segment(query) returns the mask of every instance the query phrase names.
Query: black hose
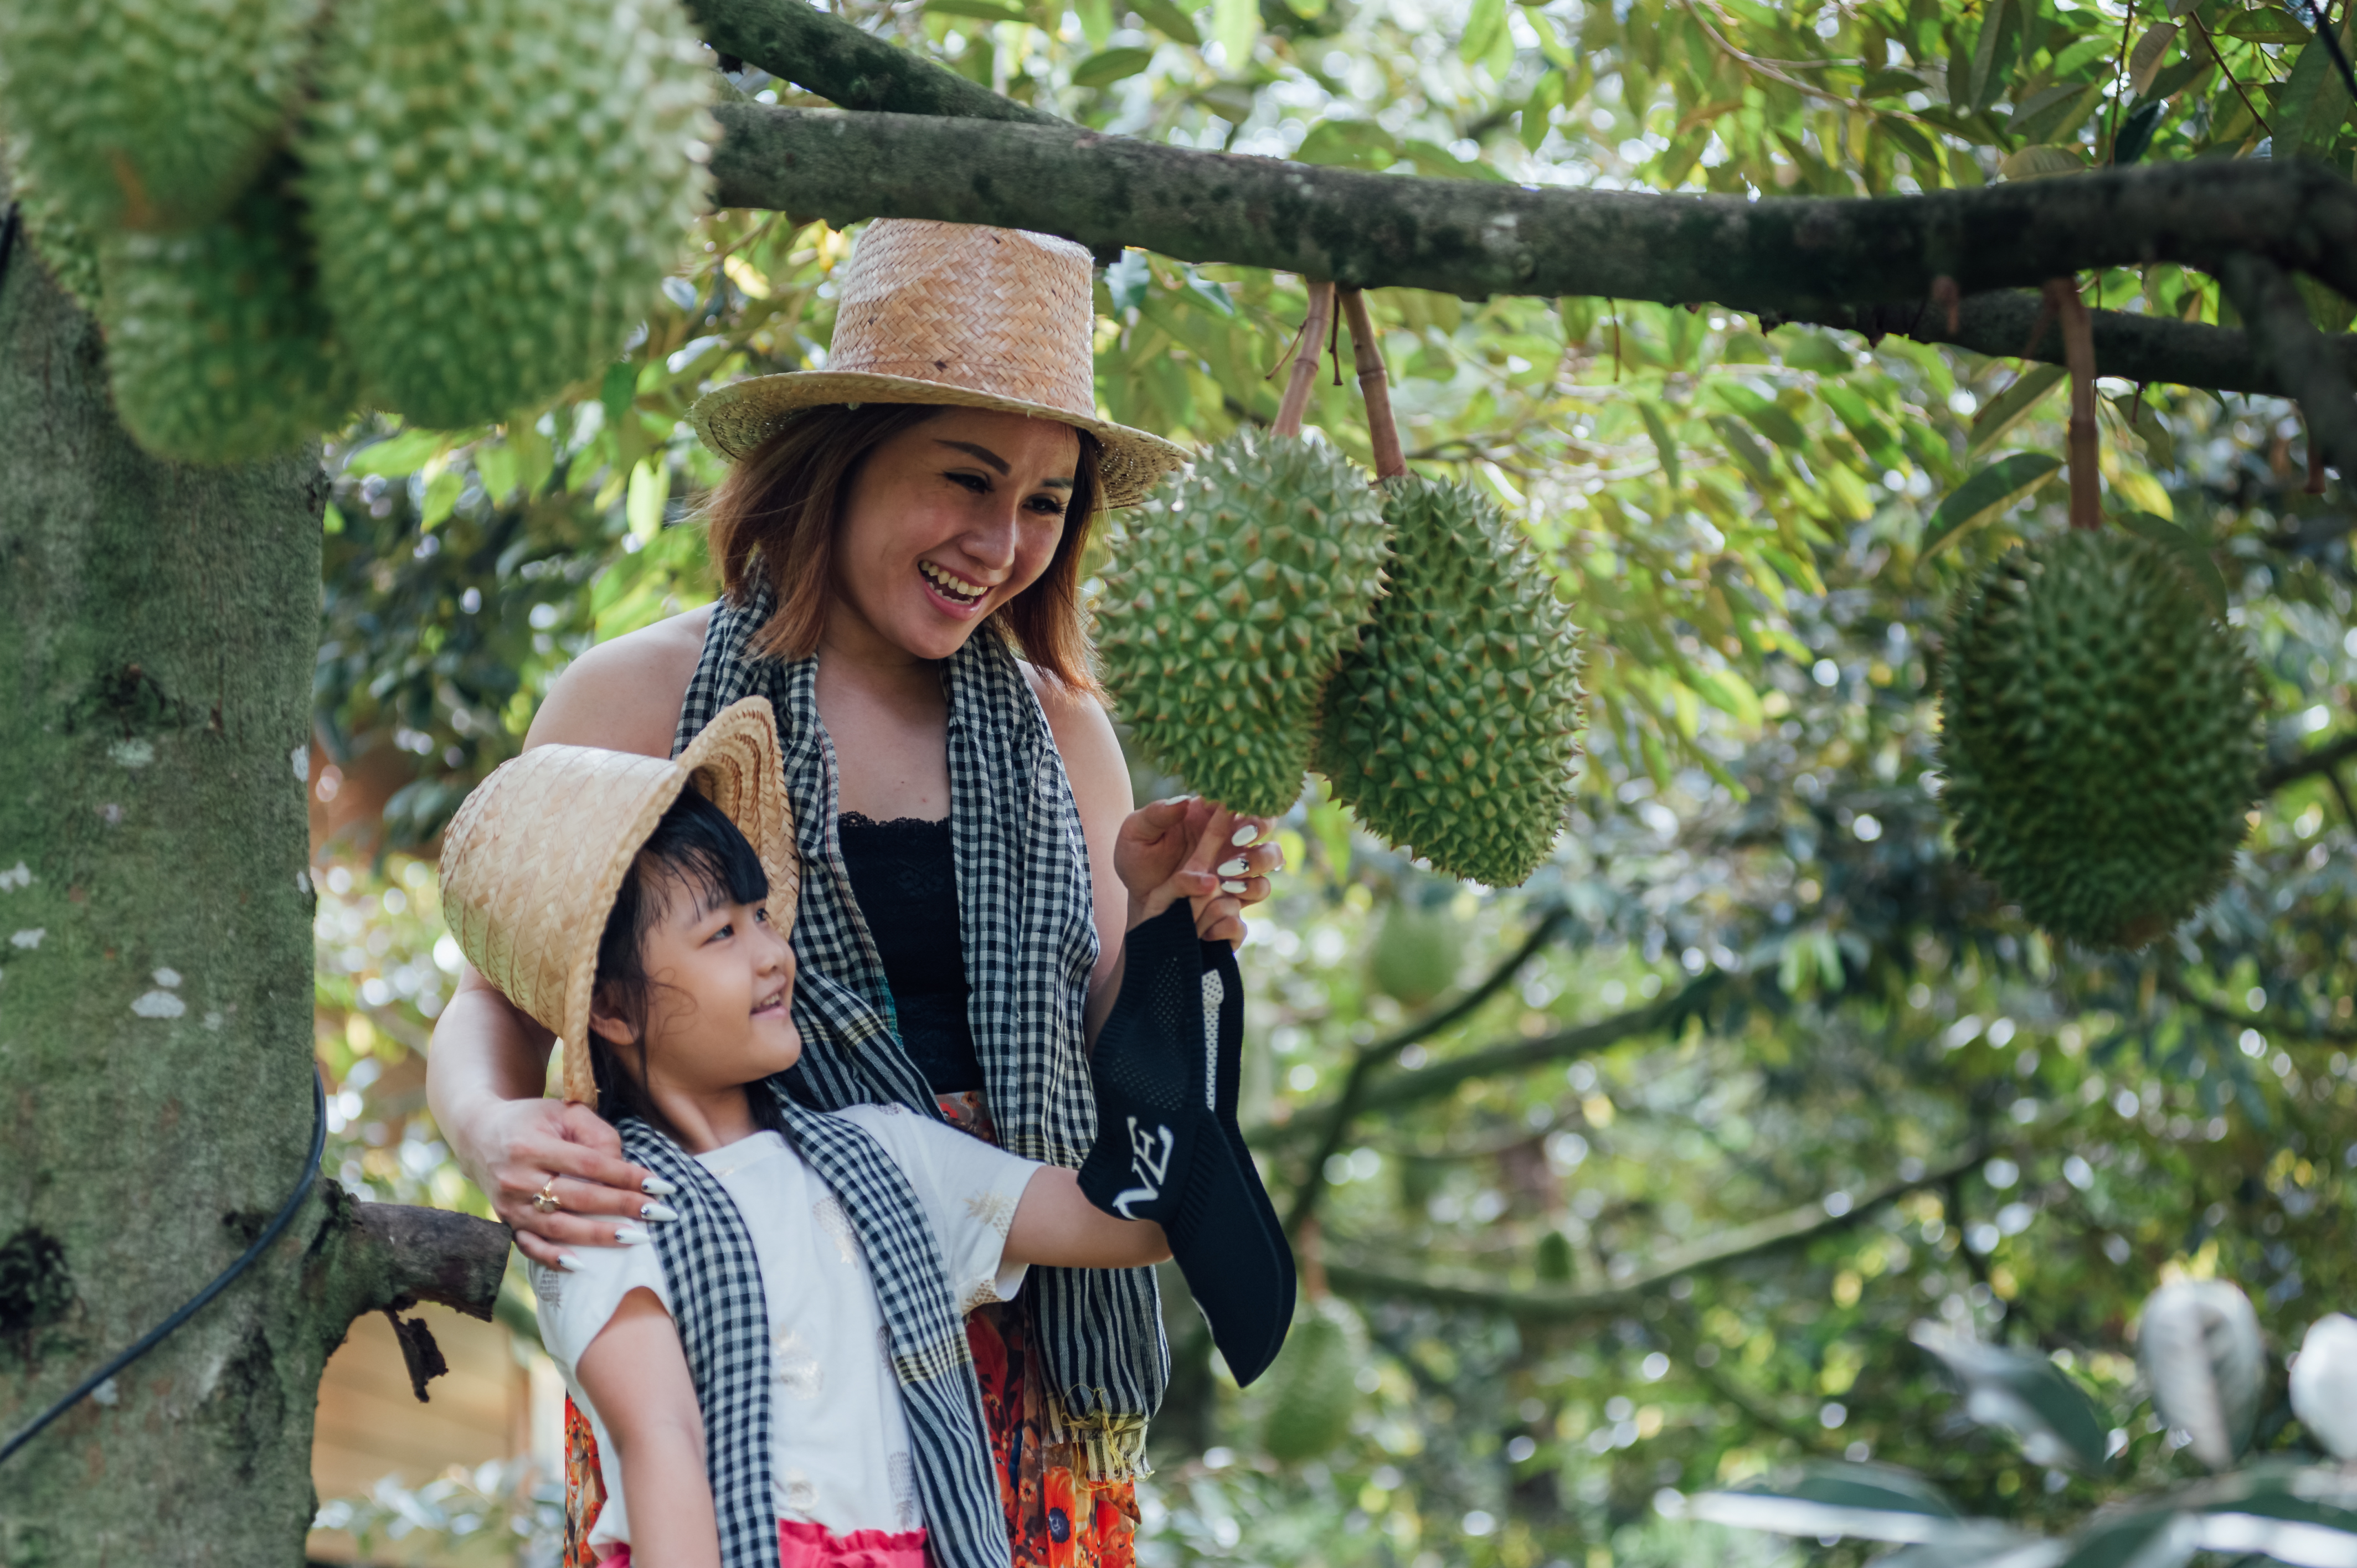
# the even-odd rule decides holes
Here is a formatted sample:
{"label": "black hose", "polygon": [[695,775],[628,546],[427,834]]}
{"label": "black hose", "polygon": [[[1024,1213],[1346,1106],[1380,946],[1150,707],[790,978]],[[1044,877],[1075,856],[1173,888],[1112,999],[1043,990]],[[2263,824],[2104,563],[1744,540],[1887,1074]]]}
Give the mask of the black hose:
{"label": "black hose", "polygon": [[326,1132],[324,1083],[314,1068],[315,1124],[308,1158],[297,1181],[275,1217],[246,1251],[207,1285],[152,1331],[95,1371],[0,1446],[0,1464],[5,1462],[52,1422],[178,1329],[245,1271],[274,1242],[292,1220],[312,1186],[324,1150]]}

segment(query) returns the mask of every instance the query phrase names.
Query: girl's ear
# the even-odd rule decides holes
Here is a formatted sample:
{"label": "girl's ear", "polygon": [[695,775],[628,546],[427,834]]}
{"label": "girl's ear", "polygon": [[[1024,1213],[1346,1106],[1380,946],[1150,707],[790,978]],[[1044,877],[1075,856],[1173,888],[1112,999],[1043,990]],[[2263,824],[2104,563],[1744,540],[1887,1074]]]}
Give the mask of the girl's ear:
{"label": "girl's ear", "polygon": [[589,1015],[589,1026],[592,1033],[611,1046],[623,1047],[636,1044],[637,1029],[631,1020],[610,1008],[613,1001],[606,986],[600,985],[594,990]]}

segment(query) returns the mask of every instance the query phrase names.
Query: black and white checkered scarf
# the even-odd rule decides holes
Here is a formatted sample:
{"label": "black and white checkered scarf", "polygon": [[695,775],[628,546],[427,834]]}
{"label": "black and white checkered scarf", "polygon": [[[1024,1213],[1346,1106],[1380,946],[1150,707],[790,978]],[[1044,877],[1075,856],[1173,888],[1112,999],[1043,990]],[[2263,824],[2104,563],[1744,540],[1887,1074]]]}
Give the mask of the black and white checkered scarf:
{"label": "black and white checkered scarf", "polygon": [[[856,1126],[798,1104],[772,1080],[788,1138],[840,1200],[862,1241],[886,1326],[887,1348],[900,1387],[931,1562],[937,1568],[1007,1568],[1010,1552],[984,1424],[979,1391],[961,1318],[951,1298],[938,1247],[901,1170]],[[724,1568],[775,1568],[779,1554],[778,1520],[773,1500],[771,1439],[773,1370],[765,1294],[750,1235],[719,1180],[669,1139],[633,1117],[619,1126],[626,1156],[673,1182],[679,1219],[651,1230],[672,1299],[673,1319],[704,1413],[707,1462]]]}
{"label": "black and white checkered scarf", "polygon": [[[985,625],[945,664],[952,832],[971,1023],[993,1122],[1006,1148],[1028,1158],[1076,1168],[1095,1139],[1095,1111],[1087,1063],[1083,1006],[1098,950],[1086,842],[1060,753],[1019,663],[996,628]],[[903,1051],[880,957],[857,908],[839,844],[836,759],[815,708],[815,660],[761,658],[749,644],[774,610],[774,592],[763,576],[744,603],[716,606],[675,739],[675,754],[726,705],[752,693],[767,696],[776,714],[803,877],[793,941],[800,965],[793,1008],[806,1044],[796,1091],[821,1108],[894,1101],[939,1117],[929,1085]],[[1168,1362],[1153,1271],[1032,1270],[1027,1290],[1039,1349],[1048,1366],[1051,1441],[1078,1443],[1090,1478],[1114,1479],[1143,1472],[1145,1427],[1167,1384]],[[921,1261],[869,1245],[879,1276]]]}

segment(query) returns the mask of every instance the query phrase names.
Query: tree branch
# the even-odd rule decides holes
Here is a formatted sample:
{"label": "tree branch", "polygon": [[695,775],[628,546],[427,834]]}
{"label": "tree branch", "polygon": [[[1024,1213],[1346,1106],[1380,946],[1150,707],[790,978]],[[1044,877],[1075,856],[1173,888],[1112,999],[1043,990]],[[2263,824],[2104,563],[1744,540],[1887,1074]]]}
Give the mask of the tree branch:
{"label": "tree branch", "polygon": [[[2098,374],[2135,381],[2173,384],[2257,395],[2294,395],[2288,386],[2260,362],[2244,331],[2124,311],[2090,310]],[[2029,360],[2060,365],[2067,362],[2060,336],[2050,331],[2035,335],[2042,307],[2036,294],[2002,289],[1961,298],[1953,330],[1946,313],[1929,305],[1840,306],[1813,311],[1761,314],[1763,331],[1789,322],[1858,330],[1874,338],[1890,333],[1921,342],[1951,345],[1992,357]],[[2352,375],[2357,375],[2357,336],[2330,338],[2331,349]]]}
{"label": "tree branch", "polygon": [[2201,994],[2175,974],[2163,972],[2158,977],[2159,987],[2181,1003],[2212,1018],[2233,1027],[2253,1029],[2277,1040],[2290,1039],[2333,1046],[2357,1046],[2357,1028],[2293,1019],[2276,1015],[2248,1013]]}
{"label": "tree branch", "polygon": [[799,110],[735,102],[717,109],[726,133],[713,160],[719,205],[811,212],[837,222],[893,215],[1022,227],[1068,236],[1098,252],[1136,244],[1182,260],[1269,267],[1358,287],[1412,286],[1479,298],[1497,294],[1600,295],[1791,313],[1922,299],[1943,276],[1964,294],[2029,285],[2087,268],[2172,261],[2213,271],[2236,251],[2265,254],[2357,295],[2357,188],[2322,166],[2308,161],[2174,163],[1906,198],[1760,199],[1523,187],[1372,173],[1185,149],[1041,124],[974,125],[917,115]]}
{"label": "tree branch", "polygon": [[2298,757],[2267,765],[2260,772],[2257,785],[2263,793],[2271,793],[2302,779],[2320,773],[2330,775],[2343,763],[2357,756],[2357,733],[2341,738]]}
{"label": "tree branch", "polygon": [[[1463,1084],[1479,1079],[1510,1076],[1592,1055],[1627,1039],[1668,1027],[1688,1016],[1726,982],[1715,972],[1691,983],[1674,994],[1648,1005],[1533,1039],[1512,1041],[1412,1069],[1399,1069],[1378,1079],[1372,1073],[1382,1065],[1383,1047],[1369,1047],[1369,1080],[1361,1087],[1356,1105],[1357,1113],[1389,1111],[1447,1097]],[[1341,1101],[1302,1109],[1286,1126],[1264,1125],[1254,1129],[1248,1138],[1256,1147],[1280,1146],[1305,1136],[1309,1127],[1326,1125]]]}
{"label": "tree branch", "polygon": [[689,0],[690,12],[716,52],[743,59],[850,110],[1026,123],[1073,129],[1068,121],[1006,98],[942,66],[797,0]]}
{"label": "tree branch", "polygon": [[1520,947],[1479,983],[1448,1005],[1413,1022],[1391,1036],[1361,1047],[1355,1055],[1342,1090],[1324,1115],[1321,1133],[1284,1226],[1287,1235],[1297,1235],[1314,1216],[1326,1187],[1324,1164],[1340,1147],[1351,1125],[1364,1106],[1368,1085],[1374,1070],[1389,1057],[1469,1015],[1512,981],[1512,977],[1554,935],[1570,912],[1560,903],[1548,908]]}
{"label": "tree branch", "polygon": [[1829,1194],[1827,1199],[1726,1231],[1706,1240],[1665,1253],[1645,1270],[1610,1286],[1589,1290],[1515,1292],[1435,1276],[1395,1274],[1329,1253],[1326,1264],[1329,1282],[1340,1294],[1412,1300],[1498,1313],[1530,1322],[1568,1322],[1624,1311],[1680,1276],[1710,1271],[1854,1226],[1868,1215],[1910,1191],[1943,1184],[1980,1166],[1996,1152],[1991,1147],[1975,1145],[1945,1165],[1911,1179],[1887,1184],[1842,1206]]}
{"label": "tree branch", "polygon": [[2259,254],[2237,252],[2227,255],[2219,276],[2244,321],[2253,346],[2262,361],[2289,388],[2307,417],[2310,436],[2327,461],[2345,477],[2357,476],[2357,412],[2347,362],[2314,327],[2305,301],[2290,277],[2272,261]]}
{"label": "tree branch", "polygon": [[328,1211],[314,1250],[319,1258],[311,1283],[317,1306],[315,1327],[328,1344],[339,1343],[353,1319],[372,1311],[402,1311],[430,1301],[490,1322],[512,1239],[507,1227],[451,1211],[400,1205],[358,1202],[338,1184],[322,1176],[318,1184]]}

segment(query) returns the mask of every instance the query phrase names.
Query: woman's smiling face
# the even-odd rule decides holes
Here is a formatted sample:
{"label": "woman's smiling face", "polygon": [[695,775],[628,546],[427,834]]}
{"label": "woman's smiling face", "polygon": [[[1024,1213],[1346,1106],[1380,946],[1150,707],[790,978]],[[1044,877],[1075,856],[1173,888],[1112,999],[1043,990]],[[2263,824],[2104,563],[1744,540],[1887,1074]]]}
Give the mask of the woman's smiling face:
{"label": "woman's smiling face", "polygon": [[830,618],[829,637],[868,633],[918,659],[942,660],[952,656],[990,615],[1037,581],[1054,560],[1076,478],[1081,437],[1070,425],[1008,413],[952,407],[883,442],[868,456],[850,487],[834,551],[839,622]]}

